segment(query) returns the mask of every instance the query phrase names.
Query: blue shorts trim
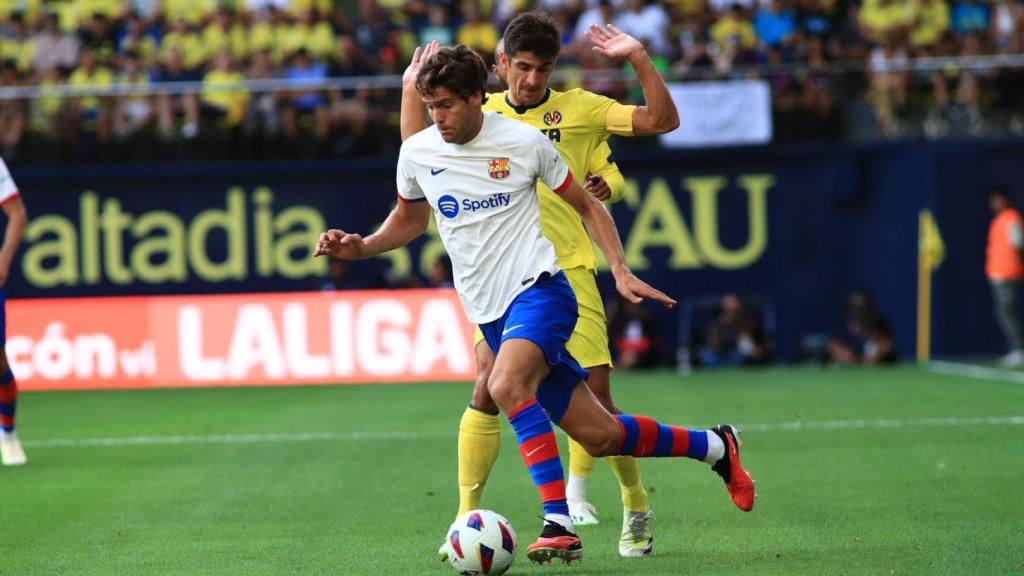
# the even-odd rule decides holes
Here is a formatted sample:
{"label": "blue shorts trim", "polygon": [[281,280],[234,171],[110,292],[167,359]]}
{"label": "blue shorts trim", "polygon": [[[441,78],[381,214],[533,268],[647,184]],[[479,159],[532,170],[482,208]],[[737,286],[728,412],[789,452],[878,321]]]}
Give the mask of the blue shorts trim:
{"label": "blue shorts trim", "polygon": [[505,339],[518,338],[529,340],[541,349],[550,368],[550,373],[539,385],[536,395],[537,401],[555,424],[560,422],[567,409],[576,385],[587,378],[588,374],[568,352],[565,346],[574,329],[578,314],[576,297],[564,273],[560,272],[552,276],[544,274],[531,286],[517,296],[500,319],[479,326],[486,342],[496,355]]}

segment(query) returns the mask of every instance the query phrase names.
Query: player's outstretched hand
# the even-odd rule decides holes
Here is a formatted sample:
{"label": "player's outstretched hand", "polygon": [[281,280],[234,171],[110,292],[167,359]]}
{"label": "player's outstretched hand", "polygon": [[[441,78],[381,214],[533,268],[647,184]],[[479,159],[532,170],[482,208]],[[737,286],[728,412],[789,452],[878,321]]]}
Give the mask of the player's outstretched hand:
{"label": "player's outstretched hand", "polygon": [[641,302],[645,299],[650,299],[660,303],[667,309],[673,308],[677,302],[662,292],[654,288],[638,278],[629,271],[620,278],[616,278],[616,287],[619,293],[630,302],[637,303]]}
{"label": "player's outstretched hand", "polygon": [[414,52],[410,63],[403,74],[403,84],[413,84],[422,66],[442,47],[438,41],[431,41],[423,47],[417,47]]}
{"label": "player's outstretched hand", "polygon": [[598,175],[588,175],[584,183],[584,190],[591,194],[598,200],[603,202],[611,197],[611,189],[606,180]]}
{"label": "player's outstretched hand", "polygon": [[614,59],[625,59],[636,53],[642,53],[644,49],[642,43],[630,35],[622,31],[612,24],[605,26],[591,25],[590,30],[584,34],[595,46],[591,49],[603,56]]}
{"label": "player's outstretched hand", "polygon": [[351,234],[335,228],[321,234],[313,256],[330,256],[345,260],[359,260],[365,256],[365,241],[359,234]]}

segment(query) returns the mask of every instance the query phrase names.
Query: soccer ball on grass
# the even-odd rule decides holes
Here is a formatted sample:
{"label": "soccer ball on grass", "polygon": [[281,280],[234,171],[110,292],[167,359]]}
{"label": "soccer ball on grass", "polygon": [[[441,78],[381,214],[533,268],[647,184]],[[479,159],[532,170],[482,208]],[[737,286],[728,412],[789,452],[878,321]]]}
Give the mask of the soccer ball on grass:
{"label": "soccer ball on grass", "polygon": [[465,576],[473,576],[478,574],[493,575],[504,574],[512,564],[517,546],[515,532],[507,519],[495,512],[488,510],[473,510],[459,517],[448,530],[447,541],[449,552],[449,562],[456,571]]}

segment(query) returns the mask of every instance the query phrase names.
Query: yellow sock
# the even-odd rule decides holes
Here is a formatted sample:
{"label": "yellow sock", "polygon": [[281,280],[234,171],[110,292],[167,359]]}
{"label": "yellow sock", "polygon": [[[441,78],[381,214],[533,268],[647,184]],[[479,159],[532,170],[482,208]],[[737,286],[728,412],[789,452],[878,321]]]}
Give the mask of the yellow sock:
{"label": "yellow sock", "polygon": [[568,442],[570,458],[569,467],[570,473],[581,478],[589,478],[593,469],[595,460],[580,444],[569,437]]}
{"label": "yellow sock", "polygon": [[629,456],[609,456],[604,459],[608,464],[619,481],[623,504],[626,510],[633,512],[649,512],[649,502],[640,478],[639,466],[636,458]]}
{"label": "yellow sock", "polygon": [[500,449],[500,416],[490,415],[468,406],[460,420],[458,447],[459,516],[471,510],[478,509],[483,490]]}

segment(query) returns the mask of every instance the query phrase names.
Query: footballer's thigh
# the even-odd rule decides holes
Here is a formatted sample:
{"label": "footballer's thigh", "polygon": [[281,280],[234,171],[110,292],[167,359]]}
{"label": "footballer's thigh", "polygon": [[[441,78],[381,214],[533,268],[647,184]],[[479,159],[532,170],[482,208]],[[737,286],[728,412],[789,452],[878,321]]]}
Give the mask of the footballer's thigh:
{"label": "footballer's thigh", "polygon": [[574,387],[567,409],[558,424],[569,436],[578,442],[594,457],[612,455],[618,447],[621,435],[620,425],[612,414],[604,407],[586,384],[581,381]]}
{"label": "footballer's thigh", "polygon": [[597,287],[595,272],[585,267],[576,267],[566,271],[566,276],[576,296],[578,307],[578,319],[566,347],[569,352],[580,365],[590,371],[587,382],[591,389],[604,406],[612,413],[620,413],[612,399],[610,391],[610,373],[612,365],[604,305]]}

